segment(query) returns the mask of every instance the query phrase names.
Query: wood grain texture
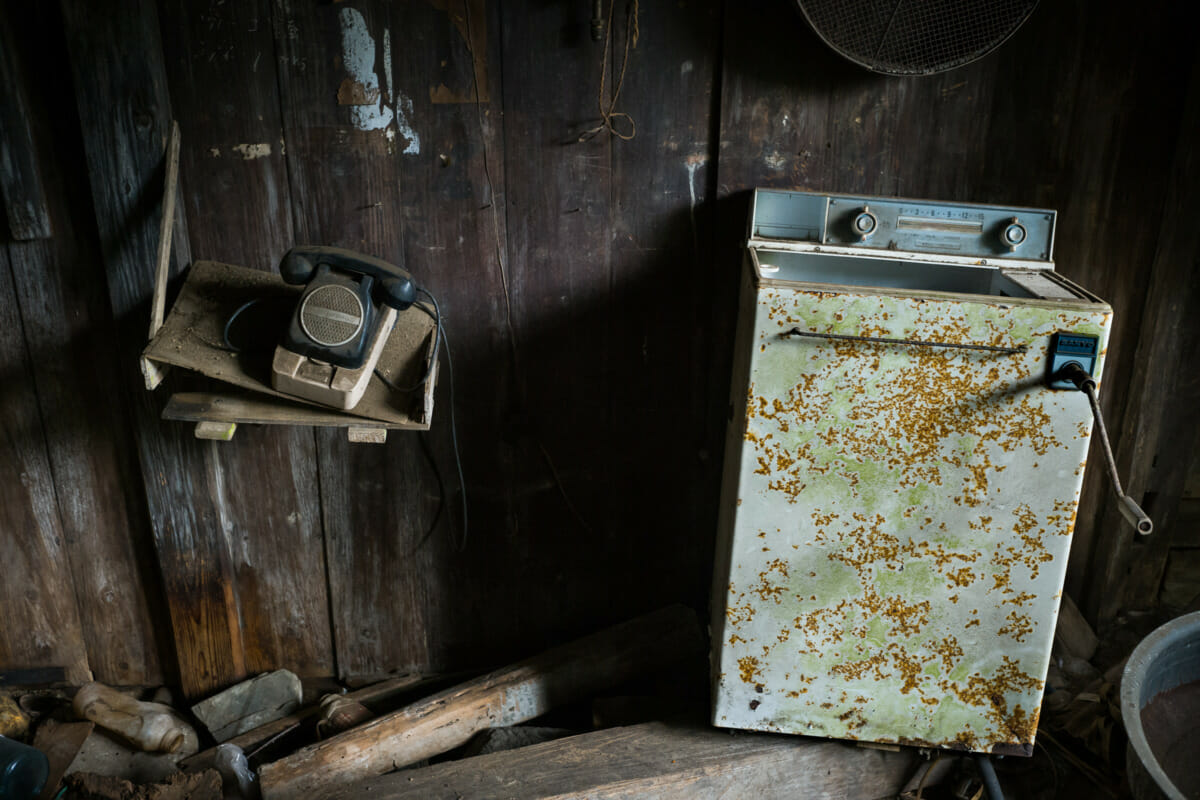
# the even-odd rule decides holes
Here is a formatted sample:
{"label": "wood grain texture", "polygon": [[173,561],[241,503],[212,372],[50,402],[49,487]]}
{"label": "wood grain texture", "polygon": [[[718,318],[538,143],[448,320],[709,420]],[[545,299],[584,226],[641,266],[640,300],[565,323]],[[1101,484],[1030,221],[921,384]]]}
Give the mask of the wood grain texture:
{"label": "wood grain texture", "polygon": [[[297,243],[346,247],[406,266],[401,188],[407,180],[407,164],[436,157],[413,110],[419,96],[410,76],[398,71],[393,56],[413,48],[412,32],[399,21],[412,11],[409,4],[326,5],[308,0],[276,0],[272,9],[288,172],[291,184],[290,207]],[[438,490],[415,435],[393,434],[383,446],[351,445],[343,431],[318,430],[317,443],[325,549],[338,674],[343,678],[429,665],[436,635],[426,619],[427,602],[444,586],[436,554],[446,550],[437,538],[422,548],[422,537],[434,519]],[[346,81],[370,83],[376,97],[370,106],[339,105],[339,88]]]}
{"label": "wood grain texture", "polygon": [[[277,76],[270,2],[259,0],[247,3],[202,3],[177,8],[163,27],[167,70],[174,112],[185,123],[182,168],[192,250],[198,259],[229,257],[232,264],[277,272],[280,258],[294,243]],[[334,654],[326,581],[315,439],[308,427],[243,429],[218,451],[223,495],[219,498],[229,542],[248,672],[258,672],[285,667],[304,678],[334,674]]]}
{"label": "wood grain texture", "polygon": [[[145,501],[129,421],[120,401],[117,352],[110,346],[114,335],[112,316],[102,278],[104,270],[87,192],[78,190],[74,183],[86,173],[77,118],[71,106],[49,100],[69,94],[70,81],[64,41],[57,37],[49,44],[25,43],[25,53],[37,81],[31,93],[30,122],[37,135],[39,161],[48,192],[48,208],[56,235],[48,239],[7,245],[32,365],[33,380],[43,417],[56,498],[72,580],[63,586],[73,585],[91,668],[97,680],[113,685],[145,685],[163,681],[163,652],[170,653],[168,622],[162,603]],[[60,31],[62,22],[56,6],[41,5],[9,9],[24,30]]]}
{"label": "wood grain texture", "polygon": [[[610,495],[622,500],[610,510],[598,488],[580,482],[595,455],[583,451],[584,461],[555,460],[567,490],[581,508],[587,508],[607,535],[609,571],[636,592],[637,601],[653,605],[682,600],[702,609],[707,603],[715,532],[713,524],[720,481],[719,444],[707,427],[712,412],[722,419],[723,404],[709,404],[707,394],[715,342],[708,321],[714,293],[714,272],[728,268],[713,259],[718,108],[714,91],[719,75],[720,3],[640,4],[639,43],[631,55],[618,107],[636,120],[638,134],[630,141],[611,140],[611,302],[602,338],[607,373],[601,382],[608,406],[604,420],[603,459],[611,475]],[[612,63],[611,82],[620,77],[620,63]],[[613,34],[621,33],[627,26],[618,18]]]}
{"label": "wood grain texture", "polygon": [[163,412],[164,419],[192,421],[231,422],[268,425],[299,425],[307,427],[342,427],[353,426],[370,429],[389,429],[389,424],[351,418],[331,410],[327,412],[314,407],[281,404],[277,400],[257,394],[242,394],[227,392],[181,392],[171,396]]}
{"label": "wood grain texture", "polygon": [[41,412],[33,382],[7,253],[0,255],[0,330],[18,334],[0,337],[0,371],[4,376],[0,402],[0,472],[6,480],[0,481],[0,558],[7,577],[0,586],[0,606],[5,610],[6,622],[0,628],[0,663],[10,668],[65,667],[67,681],[78,683],[91,679],[51,473]]}
{"label": "wood grain texture", "polygon": [[[1160,20],[1154,26],[1128,25],[1128,18],[1112,8],[1095,15],[1086,3],[1072,2],[1041,8],[1011,43],[996,53],[1005,86],[1023,85],[1031,88],[1023,98],[1013,91],[996,91],[988,137],[984,181],[990,187],[1007,187],[1014,202],[1020,193],[1031,203],[1059,210],[1055,250],[1057,270],[1109,302],[1115,312],[1099,394],[1107,425],[1115,436],[1131,417],[1142,413],[1128,401],[1138,341],[1147,318],[1143,314],[1180,123],[1190,63],[1180,11],[1167,2],[1146,10]],[[1097,556],[1127,534],[1118,527],[1099,520],[1111,489],[1103,467],[1087,470],[1069,563],[1067,587],[1093,625],[1105,626],[1111,613],[1101,608],[1113,594],[1111,579],[1102,578]],[[1127,458],[1131,441],[1113,441],[1118,458]],[[1089,462],[1100,466],[1102,458],[1094,441]]]}
{"label": "wood grain texture", "polygon": [[[215,443],[197,443],[183,426],[159,423],[156,400],[143,389],[135,358],[144,343],[153,279],[166,127],[171,119],[155,7],[145,0],[130,0],[102,10],[88,3],[64,0],[62,7],[91,188],[117,332],[116,343],[121,386],[132,417],[183,690],[190,698],[245,677],[246,665],[231,555],[223,536],[233,528],[225,503]],[[186,236],[175,235],[175,267],[190,261]]]}
{"label": "wood grain texture", "polygon": [[3,200],[10,234],[16,240],[43,239],[52,235],[52,223],[47,205],[48,199],[42,178],[36,143],[30,122],[30,83],[27,77],[27,68],[23,68],[17,44],[19,28],[14,20],[19,16],[6,6],[0,7],[0,196]]}
{"label": "wood grain texture", "polygon": [[[506,232],[504,126],[499,2],[436,0],[430,3],[392,4],[392,66],[398,88],[412,98],[413,123],[422,137],[422,155],[400,154],[400,194],[404,256],[413,275],[440,300],[450,352],[442,357],[432,430],[424,439],[445,483],[445,506],[440,520],[422,548],[428,571],[419,578],[421,603],[414,612],[426,633],[427,669],[491,668],[512,655],[496,648],[499,641],[511,646],[503,610],[512,591],[509,584],[508,537],[515,455],[510,439],[514,389],[505,287],[500,276]],[[461,540],[463,523],[450,427],[453,412],[468,489],[470,537],[464,553],[457,553],[451,543]],[[422,87],[444,87],[468,103],[446,104]],[[445,591],[447,574],[455,575],[455,583],[478,585],[479,591]],[[427,460],[420,467],[427,473],[422,489],[434,495],[437,481],[428,481],[433,464]],[[449,354],[453,356],[456,407],[451,408]],[[402,45],[417,31],[424,46]],[[422,537],[433,519],[425,516]]]}
{"label": "wood grain texture", "polygon": [[1194,59],[1153,260],[1129,386],[1128,408],[1117,437],[1122,451],[1118,464],[1126,492],[1149,507],[1157,529],[1149,539],[1138,536],[1123,520],[1110,493],[1098,521],[1105,534],[1096,547],[1096,562],[1107,590],[1100,597],[1099,617],[1106,620],[1130,608],[1151,608],[1159,602],[1159,593],[1172,546],[1195,547],[1195,533],[1180,513],[1190,467],[1200,449],[1200,426],[1196,422],[1195,398],[1200,397],[1200,384],[1193,366],[1200,355],[1200,274],[1200,229],[1194,223],[1200,213],[1200,155],[1194,146],[1200,139],[1200,61]]}
{"label": "wood grain texture", "polygon": [[493,754],[396,773],[347,786],[331,794],[329,800],[367,796],[388,800],[450,800],[467,796],[476,800],[500,800],[516,796],[530,800],[577,797],[612,800],[652,797],[662,800],[720,800],[733,797],[753,797],[765,800],[833,800],[844,798],[872,800],[895,797],[916,764],[917,756],[912,751],[884,752],[846,744],[766,734],[739,734],[653,722],[590,733]]}
{"label": "wood grain texture", "polygon": [[657,671],[698,656],[704,644],[694,612],[683,606],[671,606],[540,654],[477,679],[459,685],[306,748],[259,769],[264,799],[323,796],[350,781],[384,773],[448,751],[467,742],[475,733],[490,727],[505,727],[532,719],[557,707],[586,699],[599,690],[635,679],[647,679]]}

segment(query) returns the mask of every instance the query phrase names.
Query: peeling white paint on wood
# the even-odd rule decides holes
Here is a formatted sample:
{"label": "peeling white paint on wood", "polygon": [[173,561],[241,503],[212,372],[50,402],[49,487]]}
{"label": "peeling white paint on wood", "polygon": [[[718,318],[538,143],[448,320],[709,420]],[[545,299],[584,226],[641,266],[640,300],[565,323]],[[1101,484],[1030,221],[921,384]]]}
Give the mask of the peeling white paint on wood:
{"label": "peeling white paint on wood", "polygon": [[243,143],[232,146],[231,150],[237,153],[245,160],[251,160],[264,157],[271,154],[272,148],[270,143]]}
{"label": "peeling white paint on wood", "polygon": [[376,44],[367,27],[366,21],[361,12],[352,8],[342,8],[339,15],[341,31],[343,65],[350,79],[361,85],[365,96],[378,98],[374,103],[348,106],[352,124],[359,130],[384,130],[390,142],[394,139],[397,132],[407,140],[403,153],[414,155],[420,153],[420,139],[410,122],[413,111],[413,101],[395,87],[393,80],[390,30],[384,29],[382,38],[384,86],[381,92],[379,75],[376,69]]}
{"label": "peeling white paint on wood", "polygon": [[[361,84],[367,96],[379,96],[379,77],[375,70],[376,52],[375,41],[368,31],[365,19],[359,10],[351,8],[342,8],[339,15],[341,31],[343,65],[351,79]],[[353,124],[360,130],[378,130],[386,128],[394,120],[394,113],[381,98],[373,104],[349,107]]]}
{"label": "peeling white paint on wood", "polygon": [[401,92],[396,91],[397,105],[396,125],[399,133],[409,141],[402,153],[413,155],[420,154],[420,138],[408,121],[413,113],[413,105],[412,100]]}

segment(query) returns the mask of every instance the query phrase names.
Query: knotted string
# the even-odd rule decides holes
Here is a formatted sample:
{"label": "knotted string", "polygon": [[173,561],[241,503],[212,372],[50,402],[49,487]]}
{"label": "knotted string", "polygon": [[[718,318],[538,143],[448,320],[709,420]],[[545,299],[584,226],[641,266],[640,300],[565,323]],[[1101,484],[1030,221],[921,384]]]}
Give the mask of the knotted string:
{"label": "knotted string", "polygon": [[[627,13],[627,25],[621,71],[613,90],[611,99],[605,105],[605,92],[607,72],[607,64],[612,44],[612,35],[615,0],[610,0],[609,12],[602,58],[598,102],[601,124],[582,133],[578,138],[579,142],[587,141],[604,130],[625,141],[632,140],[636,134],[636,126],[632,117],[628,113],[615,111],[616,106],[626,73],[631,47],[636,48],[640,32],[639,27],[639,0],[632,0]],[[629,128],[627,133],[618,130],[616,120],[624,120],[628,122]]]}

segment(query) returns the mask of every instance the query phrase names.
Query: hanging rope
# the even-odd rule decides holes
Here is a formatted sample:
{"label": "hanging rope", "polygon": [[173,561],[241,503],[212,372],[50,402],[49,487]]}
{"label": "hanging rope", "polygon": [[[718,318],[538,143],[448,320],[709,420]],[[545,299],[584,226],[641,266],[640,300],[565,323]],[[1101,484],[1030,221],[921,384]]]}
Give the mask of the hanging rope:
{"label": "hanging rope", "polygon": [[[636,126],[633,119],[628,113],[615,111],[627,69],[631,48],[636,48],[640,32],[639,27],[639,0],[632,0],[627,9],[627,21],[623,56],[620,73],[613,89],[611,98],[606,102],[605,93],[609,54],[612,47],[612,35],[615,0],[610,0],[608,19],[602,56],[598,101],[601,124],[579,135],[579,142],[587,141],[603,131],[626,141],[633,139],[636,134]],[[628,133],[618,129],[617,120],[625,120],[628,124]]]}

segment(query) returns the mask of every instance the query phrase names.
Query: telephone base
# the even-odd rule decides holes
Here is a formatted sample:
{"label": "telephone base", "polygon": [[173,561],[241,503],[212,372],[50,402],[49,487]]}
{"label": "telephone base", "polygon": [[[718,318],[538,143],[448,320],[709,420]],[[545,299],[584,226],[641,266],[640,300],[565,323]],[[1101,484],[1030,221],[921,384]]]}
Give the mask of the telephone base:
{"label": "telephone base", "polygon": [[374,369],[383,351],[398,313],[394,308],[384,307],[382,323],[378,325],[362,366],[355,369],[340,367],[306,357],[280,346],[276,348],[272,366],[272,387],[278,391],[321,404],[349,411],[360,401],[372,377]]}

